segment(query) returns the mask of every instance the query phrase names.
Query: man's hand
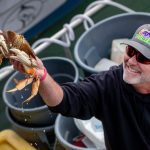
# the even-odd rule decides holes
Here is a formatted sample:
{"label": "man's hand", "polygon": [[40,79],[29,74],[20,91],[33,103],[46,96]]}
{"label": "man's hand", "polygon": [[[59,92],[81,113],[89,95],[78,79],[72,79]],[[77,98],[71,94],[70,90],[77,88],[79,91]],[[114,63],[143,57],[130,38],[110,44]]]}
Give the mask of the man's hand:
{"label": "man's hand", "polygon": [[[44,73],[44,68],[45,68],[42,61],[37,57],[36,56],[37,64],[38,64],[36,68],[35,67],[36,70],[35,71],[37,76],[42,77]],[[22,65],[19,61],[13,60],[11,58],[10,62],[13,66],[15,70],[19,71],[20,72],[25,74],[26,72],[25,73],[25,69],[23,65],[23,63]]]}
{"label": "man's hand", "polygon": [[10,62],[13,66],[14,69],[22,73],[25,73],[24,67],[23,66],[19,61],[13,60],[11,58]]}

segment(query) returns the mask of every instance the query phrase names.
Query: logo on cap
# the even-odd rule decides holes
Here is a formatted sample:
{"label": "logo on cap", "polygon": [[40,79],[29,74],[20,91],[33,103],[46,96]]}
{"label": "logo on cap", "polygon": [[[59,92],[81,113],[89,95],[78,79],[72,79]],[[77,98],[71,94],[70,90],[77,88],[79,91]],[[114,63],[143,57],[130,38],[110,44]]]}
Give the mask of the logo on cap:
{"label": "logo on cap", "polygon": [[150,31],[146,29],[143,29],[139,31],[140,32],[136,34],[135,37],[137,39],[149,45],[150,45]]}

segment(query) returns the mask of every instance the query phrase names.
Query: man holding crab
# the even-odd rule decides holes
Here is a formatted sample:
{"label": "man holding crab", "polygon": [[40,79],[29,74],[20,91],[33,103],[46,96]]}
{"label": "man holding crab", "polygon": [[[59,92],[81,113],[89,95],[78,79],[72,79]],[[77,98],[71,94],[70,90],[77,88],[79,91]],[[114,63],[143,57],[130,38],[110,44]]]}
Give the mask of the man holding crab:
{"label": "man holding crab", "polygon": [[[106,148],[109,150],[150,150],[150,24],[145,24],[137,29],[135,33],[131,39],[125,43],[123,43],[127,45],[126,50],[124,57],[123,65],[111,67],[110,70],[101,72],[97,74],[92,75],[80,82],[76,83],[66,83],[61,86],[55,82],[51,76],[47,72],[41,60],[37,57],[38,66],[36,69],[36,75],[40,78],[40,82],[39,91],[44,101],[49,107],[50,110],[64,115],[78,118],[83,119],[89,119],[94,116],[102,121],[103,125],[105,138]],[[23,72],[23,68],[22,64],[17,61],[13,60],[11,62],[16,70]]]}

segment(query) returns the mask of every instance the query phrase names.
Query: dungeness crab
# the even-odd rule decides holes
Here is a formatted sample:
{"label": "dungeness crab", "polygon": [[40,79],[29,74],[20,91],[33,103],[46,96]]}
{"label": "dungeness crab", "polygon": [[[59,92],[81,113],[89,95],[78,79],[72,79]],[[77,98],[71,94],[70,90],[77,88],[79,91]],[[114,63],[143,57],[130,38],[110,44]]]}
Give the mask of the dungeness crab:
{"label": "dungeness crab", "polygon": [[23,66],[24,70],[24,72],[27,76],[28,77],[24,79],[19,81],[15,79],[16,87],[12,89],[7,91],[8,92],[14,92],[18,90],[22,90],[24,87],[33,82],[32,87],[31,96],[24,101],[24,102],[28,102],[37,94],[39,85],[40,83],[40,79],[35,73],[37,65],[36,56],[35,54],[28,43],[23,36],[13,31],[1,31],[0,29],[0,65],[2,62],[4,57],[5,58],[6,58],[19,61]]}

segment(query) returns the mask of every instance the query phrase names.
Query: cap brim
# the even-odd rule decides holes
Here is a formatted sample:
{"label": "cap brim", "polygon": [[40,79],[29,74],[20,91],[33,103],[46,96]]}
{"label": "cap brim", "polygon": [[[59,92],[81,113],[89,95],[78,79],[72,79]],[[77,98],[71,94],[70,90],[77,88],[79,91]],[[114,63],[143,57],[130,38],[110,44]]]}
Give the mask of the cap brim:
{"label": "cap brim", "polygon": [[129,45],[135,48],[136,49],[146,57],[149,59],[150,59],[150,49],[140,43],[139,43],[135,41],[129,40],[124,41],[126,42],[120,43],[123,44]]}

